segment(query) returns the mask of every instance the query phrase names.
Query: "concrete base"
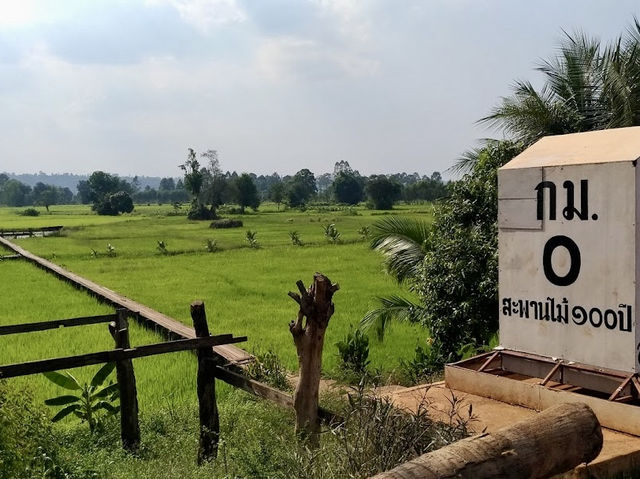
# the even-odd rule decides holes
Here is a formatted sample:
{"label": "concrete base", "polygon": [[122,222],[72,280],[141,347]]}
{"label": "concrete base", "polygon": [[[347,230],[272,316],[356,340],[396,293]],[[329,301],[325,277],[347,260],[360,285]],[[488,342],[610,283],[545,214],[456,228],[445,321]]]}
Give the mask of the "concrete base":
{"label": "concrete base", "polygon": [[[474,433],[479,433],[484,430],[493,431],[536,414],[535,410],[450,388],[442,382],[397,391],[389,393],[389,397],[397,406],[415,410],[422,404],[427,406],[435,419],[447,422],[456,414],[452,410],[452,406],[456,408],[459,415],[463,418],[468,415],[469,407],[472,406],[472,418],[467,427]],[[604,446],[598,458],[588,465],[582,465],[560,477],[567,478],[589,478],[604,479],[640,466],[640,438],[638,437],[603,428]]]}
{"label": "concrete base", "polygon": [[615,402],[593,396],[560,389],[555,389],[539,385],[540,378],[528,378],[520,376],[518,380],[508,377],[479,372],[456,365],[446,365],[445,370],[445,381],[447,386],[454,389],[540,411],[557,404],[564,403],[580,402],[588,404],[596,415],[602,426],[622,432],[640,436],[640,406]]}

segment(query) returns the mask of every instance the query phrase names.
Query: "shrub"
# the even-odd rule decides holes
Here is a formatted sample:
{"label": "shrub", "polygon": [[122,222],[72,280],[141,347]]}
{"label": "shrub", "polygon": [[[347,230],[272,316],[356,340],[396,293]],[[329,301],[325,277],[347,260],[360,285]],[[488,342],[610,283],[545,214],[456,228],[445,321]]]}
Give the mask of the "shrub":
{"label": "shrub", "polygon": [[[30,390],[26,389],[22,386],[18,389],[14,385],[4,381],[0,381],[0,477],[7,478],[13,478],[24,477],[27,470],[31,468],[36,459],[43,454],[48,457],[55,456],[57,447],[51,428],[51,424],[42,407],[35,404]],[[57,477],[52,474],[48,476],[41,475],[40,477]]]}
{"label": "shrub", "polygon": [[362,226],[358,231],[361,240],[365,241],[370,237],[371,231],[369,226]]}
{"label": "shrub", "polygon": [[219,248],[215,239],[207,239],[205,245],[206,250],[210,253],[211,253],[215,252],[219,250]]}
{"label": "shrub", "polygon": [[40,214],[40,212],[34,208],[28,208],[18,213],[19,215],[24,216],[29,216],[33,217],[41,215]]}
{"label": "shrub", "polygon": [[214,219],[214,216],[208,208],[204,205],[195,201],[191,203],[191,206],[187,214],[187,218],[190,220],[209,220]]}
{"label": "shrub", "polygon": [[419,345],[415,347],[414,357],[409,360],[400,360],[400,376],[399,381],[404,384],[413,385],[429,381],[433,379],[435,375],[439,374],[442,369],[442,365],[449,359],[454,359],[449,357],[445,358],[440,349],[430,340],[425,347]]}
{"label": "shrub", "polygon": [[303,243],[297,231],[291,231],[293,232],[289,232],[289,236],[293,245],[296,246],[303,246]]}
{"label": "shrub", "polygon": [[366,375],[368,366],[370,362],[369,357],[369,337],[359,329],[352,329],[343,340],[335,344],[338,349],[340,361],[339,368],[346,378],[359,378]]}
{"label": "shrub", "polygon": [[215,220],[210,224],[210,228],[217,229],[235,228],[242,227],[244,223],[240,220],[234,219],[228,219],[223,219]]}
{"label": "shrub", "polygon": [[255,360],[247,367],[246,372],[248,376],[257,381],[263,382],[276,388],[285,391],[291,391],[292,387],[287,377],[287,373],[286,369],[274,351],[269,349],[265,352],[261,352],[255,353]]}
{"label": "shrub", "polygon": [[115,247],[108,243],[106,247],[106,252],[107,256],[111,257],[115,257],[117,255]]}
{"label": "shrub", "polygon": [[522,145],[506,142],[490,142],[480,153],[472,171],[454,185],[449,198],[437,204],[434,210],[434,220],[426,245],[426,253],[420,274],[415,280],[415,287],[425,307],[424,321],[444,359],[450,354],[454,354],[467,343],[486,344],[498,327],[498,252],[497,229],[497,169],[511,159],[522,150]]}
{"label": "shrub", "polygon": [[115,216],[121,213],[130,213],[134,210],[133,202],[129,194],[123,191],[119,191],[119,192],[107,195],[97,202],[93,204],[92,208],[98,215],[111,215]]}
{"label": "shrub", "polygon": [[255,231],[247,230],[245,236],[245,238],[251,248],[259,248],[259,244],[257,240],[257,232]]}
{"label": "shrub", "polygon": [[339,242],[340,240],[340,235],[341,235],[336,228],[334,223],[332,223],[323,226],[325,238],[330,242],[334,243],[334,244]]}
{"label": "shrub", "polygon": [[443,423],[432,420],[428,410],[429,404],[425,399],[419,404],[416,411],[409,412],[395,408],[389,399],[366,395],[363,388],[359,388],[348,396],[348,403],[341,413],[345,419],[343,423],[333,427],[324,443],[324,447],[318,450],[302,449],[293,449],[286,474],[280,477],[303,477],[313,479],[333,477],[366,478],[391,469],[420,455],[430,452],[468,436],[468,424],[474,419],[470,410],[464,410],[461,402],[455,395],[450,399],[451,407],[448,421]]}
{"label": "shrub", "polygon": [[170,252],[167,249],[167,244],[162,240],[158,240],[157,243],[157,248],[156,248],[161,254],[166,255]]}

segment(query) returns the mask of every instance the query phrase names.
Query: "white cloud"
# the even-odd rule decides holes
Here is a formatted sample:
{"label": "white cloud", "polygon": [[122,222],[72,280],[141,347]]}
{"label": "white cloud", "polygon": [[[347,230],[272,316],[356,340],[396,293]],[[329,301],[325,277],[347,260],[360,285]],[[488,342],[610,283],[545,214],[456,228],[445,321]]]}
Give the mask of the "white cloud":
{"label": "white cloud", "polygon": [[246,20],[246,15],[242,9],[238,5],[236,0],[147,0],[147,4],[167,3],[176,9],[184,21],[204,33],[208,33],[212,29],[218,26],[235,23],[239,23]]}
{"label": "white cloud", "polygon": [[349,76],[366,76],[374,74],[379,66],[378,62],[354,53],[348,50],[330,48],[326,45],[313,40],[294,37],[279,37],[264,40],[257,51],[257,68],[262,77],[272,81],[320,80],[330,78]]}
{"label": "white cloud", "polygon": [[362,43],[367,42],[371,36],[371,22],[367,14],[364,0],[310,0],[321,8],[324,14],[334,18],[338,23],[338,30],[343,36]]}

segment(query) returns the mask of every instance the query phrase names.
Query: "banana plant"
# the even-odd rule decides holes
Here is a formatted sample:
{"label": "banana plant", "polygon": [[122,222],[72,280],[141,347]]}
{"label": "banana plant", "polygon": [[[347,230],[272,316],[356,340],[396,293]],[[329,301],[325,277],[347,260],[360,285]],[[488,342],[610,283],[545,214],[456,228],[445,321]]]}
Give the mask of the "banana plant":
{"label": "banana plant", "polygon": [[63,373],[53,372],[42,373],[48,380],[65,389],[76,392],[73,394],[66,394],[45,400],[45,404],[49,406],[64,406],[51,420],[57,422],[71,414],[88,423],[91,432],[95,431],[105,417],[116,414],[119,410],[119,406],[113,404],[119,395],[118,383],[109,382],[107,386],[103,385],[115,367],[115,363],[107,363],[96,373],[89,383],[80,384],[76,378],[68,372]]}

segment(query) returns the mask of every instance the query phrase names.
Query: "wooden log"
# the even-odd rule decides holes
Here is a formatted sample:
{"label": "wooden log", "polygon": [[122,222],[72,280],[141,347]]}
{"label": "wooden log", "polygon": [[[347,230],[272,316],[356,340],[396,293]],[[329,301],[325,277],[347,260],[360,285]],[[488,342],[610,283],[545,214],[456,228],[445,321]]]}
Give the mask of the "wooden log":
{"label": "wooden log", "polygon": [[[120,411],[121,433],[122,444],[124,449],[131,452],[135,452],[139,448],[140,442],[140,432],[138,416],[138,406],[136,382],[132,361],[131,359],[124,359],[116,362],[117,380],[118,380],[120,396]],[[120,309],[117,312],[117,321],[110,323],[110,331],[115,341],[116,348],[121,349],[130,349],[130,344],[126,310]]]}
{"label": "wooden log", "polygon": [[581,464],[590,462],[598,456],[602,447],[602,432],[596,416],[586,404],[575,403],[557,405],[531,418],[495,432],[476,435],[419,457],[392,470],[376,475],[374,479],[434,479],[447,477],[478,479],[492,478],[525,479],[545,478],[568,471]]}
{"label": "wooden log", "polygon": [[150,356],[167,353],[241,342],[246,341],[247,337],[238,337],[234,338],[228,334],[204,338],[186,339],[136,347],[128,349],[119,349],[66,357],[33,361],[8,365],[0,366],[0,379],[22,376],[64,369],[69,369],[103,363]]}
{"label": "wooden log", "polygon": [[103,323],[111,322],[116,320],[116,314],[110,314],[108,315],[102,315],[87,317],[82,317],[47,321],[41,322],[17,324],[4,326],[0,326],[0,335],[5,335],[30,332],[40,331],[59,328],[60,327],[70,327]]}
{"label": "wooden log", "polygon": [[[199,413],[200,427],[198,457],[198,464],[217,458],[219,436],[219,417],[216,399],[215,388],[216,366],[214,354],[212,348],[201,348],[197,350],[198,359],[197,390],[199,405]],[[196,336],[200,338],[205,338],[210,336],[204,305],[203,301],[196,301],[191,304],[190,310]]]}

